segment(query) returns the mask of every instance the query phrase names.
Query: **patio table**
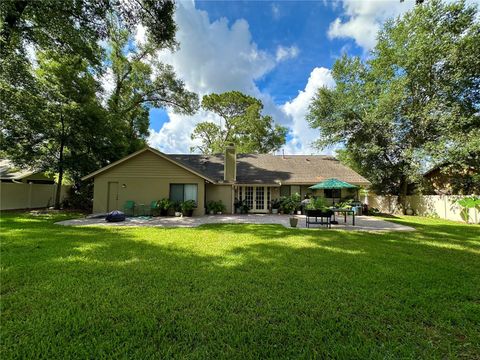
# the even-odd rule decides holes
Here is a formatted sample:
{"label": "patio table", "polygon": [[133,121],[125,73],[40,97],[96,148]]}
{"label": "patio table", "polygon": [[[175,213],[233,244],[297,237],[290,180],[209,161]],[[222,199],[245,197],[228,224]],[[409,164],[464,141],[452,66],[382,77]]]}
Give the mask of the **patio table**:
{"label": "patio table", "polygon": [[352,216],[352,225],[355,226],[355,211],[352,209],[333,208],[331,210],[333,211],[334,215],[334,222],[335,220],[335,213],[343,213],[344,215],[344,221],[346,224],[347,220],[347,214],[351,214]]}

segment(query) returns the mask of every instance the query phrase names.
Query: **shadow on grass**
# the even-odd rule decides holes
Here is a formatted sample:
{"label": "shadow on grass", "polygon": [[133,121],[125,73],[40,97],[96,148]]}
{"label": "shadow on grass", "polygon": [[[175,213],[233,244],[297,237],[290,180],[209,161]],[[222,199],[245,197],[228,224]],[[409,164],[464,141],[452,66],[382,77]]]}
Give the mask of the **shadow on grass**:
{"label": "shadow on grass", "polygon": [[474,310],[478,303],[479,258],[470,252],[436,247],[422,243],[427,239],[435,243],[457,244],[457,227],[424,224],[402,219],[402,223],[420,229],[414,233],[362,233],[356,232],[289,229],[279,225],[205,225],[194,229],[67,227],[52,224],[59,218],[8,218],[2,218],[2,354],[6,357],[30,357],[40,349],[44,357],[126,357],[133,358],[170,357],[289,358],[301,356],[378,358],[419,357],[444,357],[451,354],[472,358],[479,354],[479,329]]}

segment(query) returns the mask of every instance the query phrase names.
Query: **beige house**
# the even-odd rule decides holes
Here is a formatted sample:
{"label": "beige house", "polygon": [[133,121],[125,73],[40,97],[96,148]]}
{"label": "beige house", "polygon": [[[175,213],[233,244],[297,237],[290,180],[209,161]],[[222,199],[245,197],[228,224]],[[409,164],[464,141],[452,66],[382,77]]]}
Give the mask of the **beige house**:
{"label": "beige house", "polygon": [[[336,178],[365,188],[370,185],[369,181],[331,156],[313,155],[236,154],[235,146],[228,146],[224,154],[208,155],[165,154],[155,149],[147,147],[84,177],[82,180],[94,179],[94,196],[93,213],[101,213],[123,208],[123,205],[128,199],[148,207],[151,201],[166,198],[176,201],[193,200],[198,204],[193,215],[204,215],[205,205],[210,200],[221,200],[226,207],[226,213],[233,213],[235,199],[243,199],[255,214],[268,212],[270,200],[295,193],[301,194],[302,198],[308,193],[312,192],[308,187],[328,178]],[[331,193],[335,190],[323,190],[314,194],[329,198],[354,197],[356,192],[350,193],[346,190],[339,193]]]}

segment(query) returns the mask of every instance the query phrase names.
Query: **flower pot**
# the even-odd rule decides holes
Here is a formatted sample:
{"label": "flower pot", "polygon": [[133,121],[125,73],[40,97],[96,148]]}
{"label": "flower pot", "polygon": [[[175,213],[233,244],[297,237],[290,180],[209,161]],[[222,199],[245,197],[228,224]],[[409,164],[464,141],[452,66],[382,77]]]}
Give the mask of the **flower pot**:
{"label": "flower pot", "polygon": [[182,213],[184,215],[182,216],[188,217],[192,217],[193,213],[193,210],[187,210]]}
{"label": "flower pot", "polygon": [[278,214],[278,209],[273,209],[272,207],[272,214]]}
{"label": "flower pot", "polygon": [[290,222],[290,226],[293,227],[297,227],[298,222],[298,218],[291,217],[289,220]]}
{"label": "flower pot", "polygon": [[220,212],[217,212],[217,215],[222,215],[222,214],[221,210]]}
{"label": "flower pot", "polygon": [[301,215],[302,214],[301,210],[297,210],[296,214],[297,212],[297,215]]}
{"label": "flower pot", "polygon": [[178,211],[175,211],[175,217],[181,217],[182,215],[182,213]]}
{"label": "flower pot", "polygon": [[413,209],[409,208],[407,208],[406,211],[406,215],[413,215],[414,211],[413,213]]}
{"label": "flower pot", "polygon": [[168,214],[168,209],[160,209],[160,216],[167,216]]}
{"label": "flower pot", "polygon": [[214,211],[212,210],[210,210],[209,213],[209,215],[214,215]]}

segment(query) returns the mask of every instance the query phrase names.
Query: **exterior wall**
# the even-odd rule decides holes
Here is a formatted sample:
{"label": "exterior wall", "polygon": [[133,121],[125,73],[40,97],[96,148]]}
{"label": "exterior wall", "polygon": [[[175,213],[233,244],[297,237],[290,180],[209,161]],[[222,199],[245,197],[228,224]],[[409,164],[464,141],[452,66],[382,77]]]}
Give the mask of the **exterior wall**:
{"label": "exterior wall", "polygon": [[[54,204],[56,185],[52,184],[30,184],[24,183],[20,184],[16,183],[0,183],[0,210],[28,209],[33,208],[44,208],[55,205]],[[63,201],[67,196],[70,186],[62,186],[61,201]]]}
{"label": "exterior wall", "polygon": [[221,200],[223,204],[224,204],[226,208],[225,212],[231,215],[234,211],[232,201],[233,194],[233,190],[232,185],[224,185],[206,184],[205,187],[206,201],[217,201]]}
{"label": "exterior wall", "polygon": [[[457,204],[458,200],[465,196],[445,195],[413,195],[407,197],[407,205],[413,209],[415,215],[431,217],[437,217],[443,219],[457,221],[467,222],[467,213],[462,211],[462,207]],[[397,214],[401,213],[401,208],[398,202],[398,197],[394,195],[390,196],[381,196],[370,193],[368,200],[369,207],[377,208],[380,212],[392,214]],[[480,209],[470,209],[468,213],[468,222],[473,223],[480,223]]]}
{"label": "exterior wall", "polygon": [[108,182],[118,182],[118,208],[122,210],[124,203],[128,200],[133,200],[137,204],[145,204],[146,209],[149,209],[151,201],[169,197],[170,188],[170,184],[178,183],[187,184],[198,184],[198,202],[197,207],[194,211],[195,216],[204,214],[205,183],[204,179],[175,164],[152,153],[153,152],[146,151],[113,167],[105,172],[96,176],[94,180],[94,196],[93,213],[102,213],[107,211],[108,195]]}

